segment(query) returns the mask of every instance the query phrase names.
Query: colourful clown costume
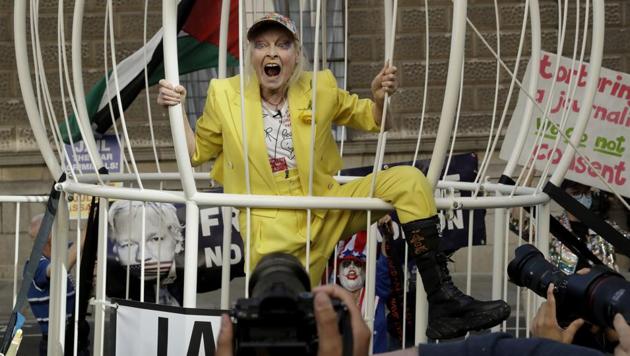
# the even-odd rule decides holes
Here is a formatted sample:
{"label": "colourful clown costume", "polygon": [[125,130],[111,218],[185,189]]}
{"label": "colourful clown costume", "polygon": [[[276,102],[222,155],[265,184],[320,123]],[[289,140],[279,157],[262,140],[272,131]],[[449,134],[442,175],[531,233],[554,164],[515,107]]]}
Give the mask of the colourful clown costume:
{"label": "colourful clown costume", "polygon": [[358,305],[363,309],[363,304],[365,279],[365,275],[367,244],[367,235],[366,231],[359,231],[347,240],[341,242],[338,249],[339,251],[337,261],[337,280],[342,287],[350,292],[355,293],[360,290],[358,301]]}
{"label": "colourful clown costume", "polygon": [[[345,289],[354,294],[358,305],[364,314],[366,308],[365,299],[365,271],[367,252],[367,235],[366,231],[359,231],[346,241],[343,241],[339,244],[337,258],[337,282]],[[384,255],[380,255],[377,260],[376,291],[374,302],[375,308],[373,338],[373,353],[376,354],[388,351],[388,346],[386,308],[385,304],[390,295],[389,278],[386,272],[387,270],[387,262]]]}

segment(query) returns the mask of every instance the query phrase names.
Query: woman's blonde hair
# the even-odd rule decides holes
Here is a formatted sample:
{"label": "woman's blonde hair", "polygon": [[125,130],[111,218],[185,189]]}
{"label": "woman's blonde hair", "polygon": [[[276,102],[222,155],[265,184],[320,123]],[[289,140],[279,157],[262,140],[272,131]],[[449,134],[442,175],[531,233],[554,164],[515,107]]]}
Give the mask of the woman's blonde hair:
{"label": "woman's blonde hair", "polygon": [[[303,72],[309,70],[310,67],[309,62],[298,39],[294,39],[293,44],[298,51],[297,62],[293,72],[289,79],[288,86],[289,87],[295,83],[301,76]],[[256,73],[251,62],[253,48],[253,41],[249,41],[244,48],[244,62],[243,62],[245,77],[245,86],[249,85],[254,78],[256,78]]]}

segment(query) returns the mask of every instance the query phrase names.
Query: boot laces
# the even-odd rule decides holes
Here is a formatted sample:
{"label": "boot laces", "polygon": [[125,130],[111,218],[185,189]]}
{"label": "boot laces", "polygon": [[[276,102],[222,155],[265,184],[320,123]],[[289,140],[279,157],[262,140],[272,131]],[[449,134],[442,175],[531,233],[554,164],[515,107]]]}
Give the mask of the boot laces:
{"label": "boot laces", "polygon": [[442,285],[448,292],[452,297],[459,298],[463,298],[473,300],[473,298],[469,296],[457,288],[453,282],[450,273],[448,269],[448,262],[454,262],[450,257],[441,252],[436,255],[441,274],[440,272]]}

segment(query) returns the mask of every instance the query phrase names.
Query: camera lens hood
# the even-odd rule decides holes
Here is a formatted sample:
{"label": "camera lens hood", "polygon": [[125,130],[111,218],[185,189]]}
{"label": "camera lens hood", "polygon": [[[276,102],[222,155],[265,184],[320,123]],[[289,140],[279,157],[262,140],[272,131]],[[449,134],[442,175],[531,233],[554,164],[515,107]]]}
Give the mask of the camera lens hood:
{"label": "camera lens hood", "polygon": [[267,254],[262,258],[254,270],[250,279],[249,288],[249,293],[251,297],[258,297],[258,291],[266,290],[268,286],[276,281],[280,281],[295,290],[296,295],[301,292],[310,291],[310,280],[300,261],[294,256],[284,253],[278,253]]}

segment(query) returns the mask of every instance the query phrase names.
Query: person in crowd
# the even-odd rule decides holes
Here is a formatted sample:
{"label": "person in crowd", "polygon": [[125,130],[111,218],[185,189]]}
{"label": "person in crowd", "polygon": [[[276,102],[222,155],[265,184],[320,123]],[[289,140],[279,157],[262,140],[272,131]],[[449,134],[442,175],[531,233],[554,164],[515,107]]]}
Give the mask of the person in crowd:
{"label": "person in crowd", "polygon": [[[378,228],[382,237],[381,248],[381,254],[377,261],[377,272],[376,288],[377,292],[387,289],[388,293],[383,295],[383,299],[387,307],[388,312],[385,327],[390,336],[387,341],[388,350],[401,348],[401,345],[412,346],[415,328],[415,308],[416,278],[417,268],[412,261],[408,261],[405,267],[405,248],[404,235],[399,226],[392,218],[389,213],[379,220]],[[375,319],[375,329],[379,328],[378,319]],[[452,322],[466,322],[466,320],[455,320]],[[406,293],[407,298],[405,303],[405,284],[407,288]],[[406,339],[403,345],[403,335]],[[407,273],[405,280],[405,269]]]}
{"label": "person in crowd", "polygon": [[[367,244],[367,234],[364,230],[356,233],[347,240],[341,242],[337,259],[337,276],[336,280],[339,285],[353,296],[355,305],[358,305],[362,313],[366,312],[365,294],[366,272]],[[373,353],[383,352],[388,350],[388,343],[386,309],[385,303],[389,297],[390,291],[387,275],[383,275],[383,262],[382,255],[377,257],[376,278],[375,285],[376,287],[374,305],[374,318]],[[385,214],[384,218],[390,216]]]}
{"label": "person in crowd", "polygon": [[[616,259],[615,247],[603,237],[599,235],[573,215],[562,208],[560,213],[555,217],[563,227],[585,243],[586,247],[601,261],[608,267],[614,270],[619,271]],[[605,220],[610,225],[626,237],[630,237],[630,233],[624,230],[614,221],[609,219],[608,214],[612,199],[611,194],[565,178],[560,188],[594,214]],[[550,237],[549,251],[550,261],[560,269],[567,274],[574,274],[577,269],[590,265],[585,258],[580,258],[576,255],[555,236]],[[517,235],[522,228],[521,235],[526,241],[529,237],[529,218],[524,218],[521,224],[518,209],[513,209],[509,227]]]}
{"label": "person in crowd", "polygon": [[[580,346],[563,343],[556,337],[547,334],[532,338],[522,338],[516,339],[506,333],[491,333],[471,336],[461,341],[426,344],[420,344],[415,347],[379,354],[385,356],[425,356],[440,355],[475,356],[479,355],[500,356],[526,355],[535,356],[554,356],[561,355],[588,356],[603,355],[600,351]],[[313,305],[319,342],[318,349],[318,355],[324,356],[342,356],[342,338],[339,331],[337,313],[332,306],[331,299],[335,298],[341,300],[347,307],[350,315],[353,341],[353,356],[364,356],[368,355],[371,333],[364,320],[358,307],[354,304],[352,295],[338,286],[327,285],[314,288],[315,295]],[[234,332],[232,322],[228,314],[222,315],[220,331],[217,340],[216,356],[232,356],[234,351],[233,342]],[[613,351],[615,356],[630,356],[630,327],[622,315],[616,314],[614,322],[614,326],[620,341]]]}
{"label": "person in crowd", "polygon": [[[108,237],[112,243],[113,254],[118,262],[124,269],[129,268],[131,276],[137,279],[140,278],[142,255],[142,243],[145,243],[144,252],[145,280],[152,284],[156,284],[159,274],[160,284],[158,290],[159,295],[157,299],[161,304],[179,306],[183,297],[180,285],[174,283],[177,278],[176,272],[175,257],[183,251],[183,244],[182,227],[177,216],[177,211],[174,205],[169,203],[164,203],[117,200],[109,207],[109,224]],[[146,301],[156,301],[152,293],[154,288],[150,288],[145,296]],[[142,219],[143,204],[145,207],[145,223],[143,228]]]}
{"label": "person in crowd", "polygon": [[343,241],[339,252],[337,262],[337,281],[344,289],[350,292],[353,296],[357,305],[362,309],[365,289],[365,272],[367,244],[367,235],[365,231],[359,231],[347,240]]}
{"label": "person in crowd", "polygon": [[[28,301],[33,314],[37,320],[42,334],[39,346],[39,352],[40,356],[44,356],[48,354],[47,349],[49,325],[50,297],[50,290],[52,235],[49,234],[27,295]],[[66,292],[66,322],[65,355],[72,355],[73,350],[74,332],[75,288],[72,275],[68,272],[66,283],[67,287]],[[89,355],[89,342],[88,338],[89,330],[89,325],[83,323],[79,329],[80,331],[78,340],[77,355]],[[34,216],[31,220],[29,228],[29,235],[33,240],[37,235],[43,219],[44,214],[39,214]],[[69,272],[75,265],[77,258],[77,248],[76,244],[72,244],[68,250],[66,266]],[[85,234],[81,240],[81,247],[85,238]]]}
{"label": "person in crowd", "polygon": [[[366,197],[370,195],[372,175],[341,185],[332,177],[343,166],[332,133],[332,125],[341,125],[367,131],[379,131],[386,95],[393,95],[398,87],[397,68],[386,63],[371,83],[372,99],[363,99],[337,87],[335,78],[328,69],[315,74],[304,71],[307,64],[294,21],[279,14],[272,13],[257,19],[247,32],[248,47],[245,51],[244,89],[241,94],[240,76],[211,80],[203,113],[192,132],[186,116],[184,122],[188,150],[193,166],[214,159],[211,176],[224,186],[225,193],[240,194],[299,196]],[[450,338],[472,330],[494,326],[509,316],[510,308],[504,301],[478,301],[460,291],[452,282],[447,266],[447,258],[437,250],[440,234],[440,226],[431,185],[422,173],[414,167],[398,166],[377,173],[374,196],[392,204],[397,211],[427,292],[429,305],[429,327],[426,333],[433,338]],[[327,262],[339,240],[364,228],[367,216],[367,211],[333,210],[314,209],[309,222],[305,210],[265,209],[251,209],[251,225],[246,224],[246,213],[240,216],[241,235],[251,237],[251,269],[265,255],[274,252],[291,253],[305,264],[307,230],[310,223],[310,275],[312,285],[316,285],[322,277]],[[184,87],[161,80],[157,102],[165,107],[182,104],[187,94]],[[314,119],[316,125],[315,142],[311,142],[311,125]],[[315,109],[312,100],[313,90],[317,99]],[[375,219],[386,212],[374,213]],[[245,163],[245,147],[249,159]]]}
{"label": "person in crowd", "polygon": [[[585,242],[587,246],[605,265],[614,270],[618,270],[616,262],[615,251],[614,247],[607,241],[603,237],[596,234],[577,218],[564,209],[557,218],[566,229],[572,232],[580,239]],[[608,209],[610,205],[607,193],[593,189],[589,186],[566,179],[562,183],[561,188],[581,204],[595,214],[603,218],[607,218]],[[579,265],[585,265],[578,260],[578,256],[574,254],[556,238],[552,237],[550,243],[550,260],[564,272],[568,274],[574,274]]]}

